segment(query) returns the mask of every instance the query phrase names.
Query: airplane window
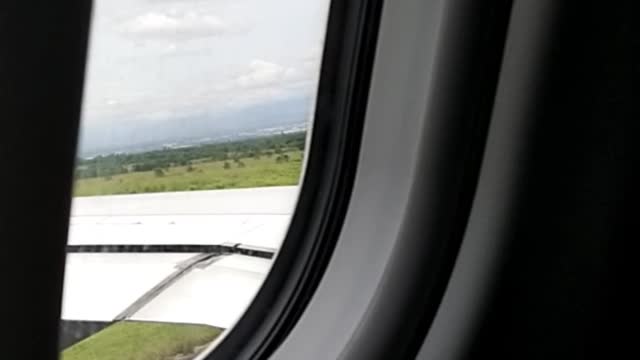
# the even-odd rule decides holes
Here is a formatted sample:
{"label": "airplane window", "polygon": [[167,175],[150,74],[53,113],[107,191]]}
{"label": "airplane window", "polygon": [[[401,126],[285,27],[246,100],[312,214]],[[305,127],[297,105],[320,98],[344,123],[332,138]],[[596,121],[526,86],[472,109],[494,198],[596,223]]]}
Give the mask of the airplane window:
{"label": "airplane window", "polygon": [[94,2],[82,120],[75,172],[75,181],[69,232],[61,323],[60,349],[63,359],[192,359],[213,346],[225,329],[231,328],[252,300],[266,275],[285,235],[297,198],[318,79],[329,0],[304,1],[290,0],[98,0]]}

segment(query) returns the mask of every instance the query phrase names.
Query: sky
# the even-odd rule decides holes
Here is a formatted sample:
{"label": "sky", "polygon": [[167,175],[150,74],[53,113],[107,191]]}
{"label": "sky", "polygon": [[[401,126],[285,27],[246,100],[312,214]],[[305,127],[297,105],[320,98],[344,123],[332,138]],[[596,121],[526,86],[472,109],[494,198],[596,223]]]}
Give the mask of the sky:
{"label": "sky", "polygon": [[312,98],[316,89],[329,0],[95,0],[94,4],[83,110],[83,133],[93,133],[98,129],[134,126],[137,122],[158,125],[176,118],[207,117],[214,121],[223,113],[225,121],[233,121],[233,114],[255,106],[286,101],[292,98]]}

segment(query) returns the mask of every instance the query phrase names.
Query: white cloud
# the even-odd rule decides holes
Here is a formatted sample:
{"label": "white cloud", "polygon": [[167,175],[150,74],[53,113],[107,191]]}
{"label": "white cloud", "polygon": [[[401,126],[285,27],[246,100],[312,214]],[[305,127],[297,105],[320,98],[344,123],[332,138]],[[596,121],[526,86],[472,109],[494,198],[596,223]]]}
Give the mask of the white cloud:
{"label": "white cloud", "polygon": [[199,14],[192,12],[180,14],[173,12],[168,13],[156,12],[151,12],[138,16],[122,25],[122,31],[126,34],[140,39],[161,40],[167,40],[172,41],[176,39],[186,40],[187,39],[217,36],[231,31],[232,27],[217,17],[212,15]]}
{"label": "white cloud", "polygon": [[322,45],[315,45],[308,49],[302,58],[302,68],[306,71],[312,71],[317,72],[318,68],[319,69],[322,56]]}
{"label": "white cloud", "polygon": [[[303,61],[294,59],[295,66],[258,59],[254,59],[243,66],[237,67],[226,77],[209,77],[207,72],[185,72],[188,76],[177,78],[169,77],[161,71],[157,77],[151,75],[136,85],[125,88],[118,87],[106,88],[103,83],[100,95],[85,99],[84,114],[95,122],[130,122],[138,119],[151,120],[171,117],[172,112],[181,115],[235,111],[245,107],[294,97],[313,96],[317,79],[317,69],[307,69]],[[206,82],[198,82],[199,78],[208,78]],[[151,71],[155,68],[147,63],[147,68]],[[214,72],[215,68],[207,69]],[[172,44],[166,44],[169,49]]]}
{"label": "white cloud", "polygon": [[295,68],[282,66],[274,63],[256,59],[250,63],[247,73],[237,77],[236,81],[241,86],[245,88],[254,88],[265,87],[296,80],[300,77],[300,73]]}

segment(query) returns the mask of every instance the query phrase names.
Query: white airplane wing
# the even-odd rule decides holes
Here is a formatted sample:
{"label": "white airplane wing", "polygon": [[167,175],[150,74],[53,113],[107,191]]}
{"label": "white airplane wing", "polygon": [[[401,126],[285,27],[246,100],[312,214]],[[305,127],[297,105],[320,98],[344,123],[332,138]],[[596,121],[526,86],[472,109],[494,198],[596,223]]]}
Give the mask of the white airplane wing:
{"label": "white airplane wing", "polygon": [[256,293],[269,269],[272,257],[284,238],[299,190],[293,186],[244,189],[88,197],[74,199],[70,227],[62,313],[62,321],[110,322],[126,320],[203,324],[228,329],[241,315]]}

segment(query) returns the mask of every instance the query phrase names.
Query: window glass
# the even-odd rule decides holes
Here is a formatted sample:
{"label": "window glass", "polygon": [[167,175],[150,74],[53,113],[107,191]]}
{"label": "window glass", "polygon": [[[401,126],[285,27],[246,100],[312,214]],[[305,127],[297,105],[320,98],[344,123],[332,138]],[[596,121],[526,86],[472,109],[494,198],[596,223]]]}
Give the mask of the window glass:
{"label": "window glass", "polygon": [[329,0],[96,0],[94,5],[81,129],[77,156],[64,285],[60,347],[63,359],[192,359],[213,346],[224,330],[231,328],[252,300],[267,273],[286,232],[296,202],[315,97]]}

